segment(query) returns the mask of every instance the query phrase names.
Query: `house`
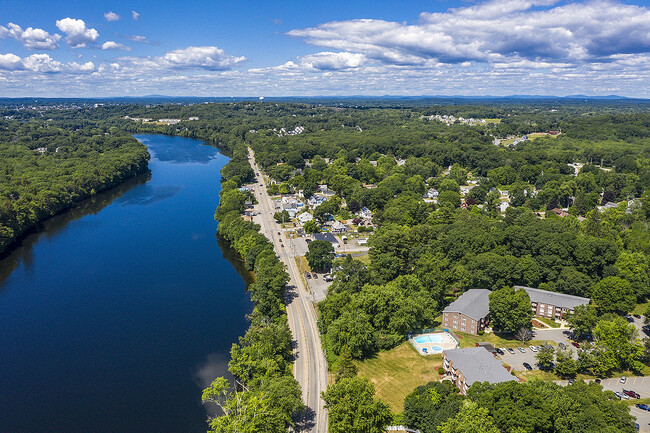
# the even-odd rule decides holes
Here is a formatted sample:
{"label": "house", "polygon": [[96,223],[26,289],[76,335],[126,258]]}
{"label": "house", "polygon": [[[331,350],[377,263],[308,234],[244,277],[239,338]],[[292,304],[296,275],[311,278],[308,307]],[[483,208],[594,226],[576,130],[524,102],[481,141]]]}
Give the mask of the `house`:
{"label": "house", "polygon": [[569,213],[566,211],[562,209],[558,208],[554,208],[550,211],[556,214],[558,216],[563,218],[569,216]]}
{"label": "house", "polygon": [[339,221],[335,221],[332,225],[331,228],[331,232],[334,233],[343,233],[348,231],[349,227]]}
{"label": "house", "polygon": [[590,299],[577,296],[554,292],[522,286],[514,286],[515,289],[523,289],[528,293],[531,303],[531,308],[535,316],[540,316],[550,318],[555,320],[563,318],[567,313],[572,314],[576,306],[589,304]]}
{"label": "house", "polygon": [[442,325],[446,328],[452,329],[470,334],[477,335],[479,331],[484,329],[488,321],[489,311],[489,297],[490,291],[485,289],[469,289],[456,300],[446,307],[443,311],[443,318]]}
{"label": "house", "polygon": [[297,216],[298,221],[303,224],[314,219],[313,215],[307,212],[303,212]]}
{"label": "house", "polygon": [[358,239],[358,245],[360,246],[364,246],[368,244],[368,239],[366,238],[360,239],[362,238]]}
{"label": "house", "polygon": [[424,198],[433,199],[437,199],[439,194],[439,193],[436,189],[432,188],[431,188],[425,193]]}
{"label": "house", "polygon": [[510,207],[510,203],[506,201],[502,201],[501,203],[500,201],[499,208],[501,213],[506,212],[507,208]]}
{"label": "house", "polygon": [[502,363],[483,347],[473,347],[471,348],[448,350],[443,351],[443,367],[446,373],[451,376],[452,381],[458,388],[461,394],[465,395],[470,386],[474,383],[479,382],[488,382],[492,384],[519,380],[504,367]]}
{"label": "house", "polygon": [[368,184],[364,183],[362,184],[363,188],[370,189],[374,189],[378,187],[374,184]]}
{"label": "house", "polygon": [[250,209],[254,207],[253,204],[254,203],[250,200],[248,200],[244,202],[244,208],[246,209]]}
{"label": "house", "polygon": [[317,233],[313,235],[314,240],[326,241],[331,243],[332,244],[334,248],[339,248],[340,245],[338,240],[335,236],[330,233]]}
{"label": "house", "polygon": [[371,219],[372,217],[372,212],[365,206],[361,208],[361,209],[357,214],[360,218],[367,219]]}
{"label": "house", "polygon": [[472,185],[464,185],[460,186],[460,193],[462,196],[466,196],[471,190],[474,186]]}

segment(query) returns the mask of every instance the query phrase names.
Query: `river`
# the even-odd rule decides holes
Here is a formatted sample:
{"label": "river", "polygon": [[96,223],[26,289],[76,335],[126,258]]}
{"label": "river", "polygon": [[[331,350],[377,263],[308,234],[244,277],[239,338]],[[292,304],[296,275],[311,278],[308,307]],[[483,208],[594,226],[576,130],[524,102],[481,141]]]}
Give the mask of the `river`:
{"label": "river", "polygon": [[233,266],[232,252],[218,244],[213,216],[218,200],[220,168],[229,160],[215,148],[196,140],[156,135],[137,135],[151,152],[150,175],[143,175],[84,202],[68,212],[47,220],[39,231],[26,236],[12,252],[0,260],[0,433],[63,432],[195,433],[207,431],[205,408],[200,403],[201,390],[216,376],[226,374],[230,347],[247,328],[246,316],[253,308],[245,289],[244,277]]}

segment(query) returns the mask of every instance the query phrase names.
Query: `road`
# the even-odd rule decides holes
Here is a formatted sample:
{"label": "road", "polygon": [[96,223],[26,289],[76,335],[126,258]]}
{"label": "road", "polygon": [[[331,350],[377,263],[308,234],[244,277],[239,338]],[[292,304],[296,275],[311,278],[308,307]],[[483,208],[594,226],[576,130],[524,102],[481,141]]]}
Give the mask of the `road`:
{"label": "road", "polygon": [[275,250],[281,261],[285,263],[290,280],[287,290],[287,311],[289,326],[295,341],[293,375],[302,387],[303,401],[308,408],[306,416],[300,424],[296,426],[296,431],[304,431],[320,433],[327,433],[327,414],[321,394],[327,388],[327,365],[320,341],[320,336],[316,323],[316,315],[314,307],[310,300],[294,258],[294,249],[289,238],[283,242],[280,227],[273,219],[274,205],[266,192],[266,186],[261,172],[256,164],[253,151],[249,148],[249,162],[256,174],[256,178],[259,186],[256,197],[260,204],[262,233],[270,239],[274,245]]}

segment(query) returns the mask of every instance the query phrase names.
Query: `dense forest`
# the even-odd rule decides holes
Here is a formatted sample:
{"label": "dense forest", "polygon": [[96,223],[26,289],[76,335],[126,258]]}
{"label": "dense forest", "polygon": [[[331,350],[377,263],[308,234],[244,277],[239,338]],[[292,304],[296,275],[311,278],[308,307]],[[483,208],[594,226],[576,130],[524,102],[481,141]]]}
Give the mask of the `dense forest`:
{"label": "dense forest", "polygon": [[61,211],[69,208],[79,201],[92,196],[146,170],[149,156],[145,147],[128,134],[118,130],[99,127],[66,128],[39,121],[22,122],[5,120],[0,122],[0,253],[25,231],[39,222]]}

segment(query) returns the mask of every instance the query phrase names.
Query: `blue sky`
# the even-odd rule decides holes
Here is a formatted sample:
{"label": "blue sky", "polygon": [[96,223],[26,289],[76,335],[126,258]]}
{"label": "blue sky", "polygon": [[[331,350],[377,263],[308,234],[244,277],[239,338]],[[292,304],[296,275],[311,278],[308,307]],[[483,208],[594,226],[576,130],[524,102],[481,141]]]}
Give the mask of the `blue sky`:
{"label": "blue sky", "polygon": [[579,2],[547,0],[429,1],[331,1],[325,2],[256,0],[195,2],[160,1],[70,2],[37,1],[0,1],[0,96],[61,96],[80,97],[161,94],[182,96],[397,95],[499,95],[522,94],[565,95],[569,94],[650,96],[650,5],[645,1],[594,0]]}

